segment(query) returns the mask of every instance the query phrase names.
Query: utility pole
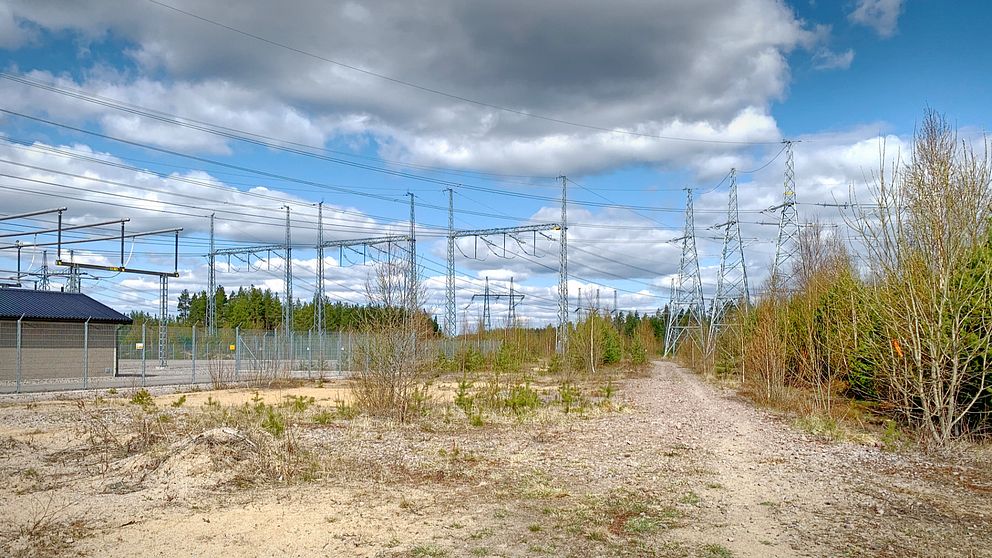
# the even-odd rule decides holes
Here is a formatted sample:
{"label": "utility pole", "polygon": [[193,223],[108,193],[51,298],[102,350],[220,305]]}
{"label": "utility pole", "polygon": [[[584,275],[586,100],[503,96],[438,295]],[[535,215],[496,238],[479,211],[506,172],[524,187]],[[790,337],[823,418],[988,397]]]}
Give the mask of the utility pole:
{"label": "utility pole", "polygon": [[567,177],[563,175],[559,177],[562,185],[561,200],[560,238],[559,269],[559,293],[558,326],[556,344],[556,353],[564,354],[566,346],[567,325],[569,316],[568,295],[567,242]]}
{"label": "utility pole", "polygon": [[665,344],[666,355],[673,354],[680,340],[687,332],[691,333],[695,328],[702,336],[702,315],[704,304],[695,236],[692,189],[686,189],[687,197],[683,235],[671,241],[682,241],[682,252],[678,274],[673,284],[671,306]]}
{"label": "utility pole", "polygon": [[46,291],[50,290],[50,286],[49,275],[50,272],[48,264],[47,255],[47,251],[43,251],[43,258],[41,270],[42,278],[41,276],[40,289]]}
{"label": "utility pole", "polygon": [[511,275],[509,287],[509,301],[508,306],[507,327],[508,329],[514,327],[516,320],[516,308],[514,283],[514,279]]}
{"label": "utility pole", "polygon": [[210,252],[208,256],[208,276],[207,303],[207,313],[206,318],[209,335],[216,335],[217,331],[216,288],[216,266],[214,213],[210,214],[209,240]]}
{"label": "utility pole", "polygon": [[485,287],[483,299],[484,299],[483,314],[483,322],[484,326],[487,331],[491,330],[490,301],[490,294],[489,281],[488,276],[485,279]]}
{"label": "utility pole", "polygon": [[491,330],[491,301],[499,301],[506,298],[510,307],[508,315],[511,323],[507,324],[508,329],[516,318],[516,314],[515,307],[518,302],[524,299],[525,295],[515,293],[512,278],[511,279],[509,294],[492,293],[489,284],[489,278],[486,276],[484,291],[480,294],[473,294],[471,299],[473,302],[478,299],[483,299],[483,309],[482,324],[484,329]]}
{"label": "utility pole", "polygon": [[158,349],[159,367],[163,368],[167,367],[166,352],[166,346],[168,339],[168,277],[164,274],[159,275],[160,281],[160,291],[159,296],[160,300],[159,317],[159,328]]}
{"label": "utility pole", "polygon": [[410,212],[409,235],[410,255],[408,281],[408,290],[407,294],[408,300],[408,308],[411,318],[416,310],[418,305],[417,296],[417,267],[416,244],[415,195],[411,192],[406,192],[410,199]]}
{"label": "utility pole", "polygon": [[286,213],[285,236],[285,258],[284,269],[285,273],[284,314],[284,326],[286,338],[288,341],[292,333],[293,311],[293,292],[292,253],[291,225],[290,214],[290,206],[284,206]]}
{"label": "utility pole", "polygon": [[324,303],[325,299],[324,290],[324,257],[323,234],[323,223],[322,212],[323,200],[317,204],[318,208],[317,237],[317,283],[314,304],[314,327],[318,333],[318,338],[321,339],[324,329]]}
{"label": "utility pole", "polygon": [[455,271],[455,242],[454,219],[453,188],[448,188],[448,227],[447,250],[447,269],[445,289],[446,308],[445,309],[445,334],[455,338],[457,331]]}
{"label": "utility pole", "polygon": [[[71,293],[81,293],[81,284],[79,272],[79,268],[74,265],[70,267],[68,283],[66,290]],[[75,262],[74,254],[74,250],[70,250],[70,261]]]}
{"label": "utility pole", "polygon": [[728,308],[738,304],[746,306],[750,304],[748,281],[740,227],[738,204],[738,188],[736,178],[736,170],[732,168],[728,202],[727,221],[712,228],[724,228],[724,238],[717,287],[712,303],[709,323],[708,348],[713,347],[718,330],[724,326],[723,320]]}
{"label": "utility pole", "polygon": [[[454,230],[453,225],[452,213],[449,212],[449,236],[447,269],[448,275],[448,285],[449,289],[446,295],[447,312],[450,316],[453,324],[455,317],[455,278],[454,259],[455,241],[459,238],[475,237],[477,245],[479,237],[492,248],[493,244],[484,238],[488,236],[499,235],[504,236],[504,258],[505,256],[505,237],[525,233],[533,233],[535,238],[534,245],[539,232],[544,238],[553,239],[541,231],[557,230],[562,231],[560,223],[548,223],[510,227],[486,229],[462,230]],[[518,295],[517,300],[521,300],[524,295]],[[562,284],[560,279],[559,286],[559,294]],[[563,272],[559,277],[566,277]]]}
{"label": "utility pole", "polygon": [[772,289],[774,293],[787,292],[795,287],[796,266],[800,261],[799,246],[799,226],[797,208],[793,147],[793,141],[785,140],[786,157],[783,200],[782,204],[771,209],[781,209],[781,213],[776,248],[776,254],[772,274]]}

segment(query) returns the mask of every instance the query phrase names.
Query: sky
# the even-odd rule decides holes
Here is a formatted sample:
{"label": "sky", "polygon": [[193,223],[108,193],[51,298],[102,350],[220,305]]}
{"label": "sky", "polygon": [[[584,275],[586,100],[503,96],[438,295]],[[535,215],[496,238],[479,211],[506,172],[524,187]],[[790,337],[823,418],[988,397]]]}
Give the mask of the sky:
{"label": "sky", "polygon": [[[873,173],[908,153],[915,127],[928,108],[944,113],[967,141],[982,141],[987,126],[992,60],[983,26],[992,10],[985,2],[921,0],[772,0],[471,2],[436,0],[365,3],[301,0],[284,4],[261,2],[2,0],[0,15],[0,216],[65,205],[67,225],[126,218],[129,233],[182,226],[177,277],[169,281],[172,313],[178,291],[206,288],[210,214],[214,214],[217,248],[285,243],[286,205],[290,208],[294,297],[307,300],[316,290],[317,203],[323,202],[325,240],[343,240],[407,233],[413,193],[419,267],[429,312],[443,317],[448,194],[452,189],[456,229],[469,230],[559,223],[562,176],[567,176],[570,311],[592,305],[624,311],[652,312],[667,304],[681,254],[687,189],[691,187],[704,296],[713,297],[719,269],[729,190],[736,180],[747,271],[752,289],[759,292],[773,261],[783,183],[785,139],[792,140],[800,221],[821,221],[844,235],[844,214],[832,204],[869,200]],[[535,327],[556,321],[559,230],[460,239],[456,253],[458,323],[478,321],[486,277],[493,293],[507,293],[510,278],[521,295],[516,316]],[[122,311],[158,311],[156,277],[93,271],[83,282],[83,291]],[[325,252],[326,292],[332,300],[362,303],[371,262],[385,257],[379,250],[360,248]],[[227,289],[253,285],[283,292],[284,256],[267,250],[249,258],[218,259],[217,281]],[[144,237],[125,244],[127,267],[172,270],[172,238]],[[76,244],[75,261],[105,265],[120,263],[120,242]],[[44,243],[51,234],[0,237],[0,278],[17,267],[13,242]],[[50,228],[53,217],[0,221],[0,235]],[[37,272],[45,260],[40,247],[21,249],[21,269]],[[114,234],[106,227],[66,233],[72,240]],[[504,302],[492,306],[494,325],[507,313]]]}

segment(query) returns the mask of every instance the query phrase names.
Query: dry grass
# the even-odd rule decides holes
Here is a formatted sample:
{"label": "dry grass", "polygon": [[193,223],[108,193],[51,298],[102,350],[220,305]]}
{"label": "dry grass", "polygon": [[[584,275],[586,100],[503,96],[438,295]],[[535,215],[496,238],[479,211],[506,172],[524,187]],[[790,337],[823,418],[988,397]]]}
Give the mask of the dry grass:
{"label": "dry grass", "polygon": [[90,526],[84,515],[75,513],[72,503],[56,503],[54,496],[44,499],[37,497],[29,504],[30,508],[27,519],[17,525],[7,525],[0,529],[0,540],[11,558],[20,557],[40,557],[59,556],[76,542],[90,533]]}

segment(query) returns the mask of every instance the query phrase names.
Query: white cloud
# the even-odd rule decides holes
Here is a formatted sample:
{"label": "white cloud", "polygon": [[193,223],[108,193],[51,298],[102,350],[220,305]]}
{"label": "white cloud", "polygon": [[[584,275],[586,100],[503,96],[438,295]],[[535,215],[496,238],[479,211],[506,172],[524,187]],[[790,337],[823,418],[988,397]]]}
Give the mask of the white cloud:
{"label": "white cloud", "polygon": [[893,36],[897,29],[898,21],[903,5],[903,0],[858,0],[855,9],[849,14],[848,18],[851,22],[872,28],[880,37],[887,38]]}
{"label": "white cloud", "polygon": [[853,61],[855,53],[853,49],[849,49],[843,52],[835,52],[828,49],[824,48],[817,51],[812,58],[814,68],[820,70],[843,69],[848,69]]}
{"label": "white cloud", "polygon": [[[614,2],[607,11],[596,1],[505,2],[485,4],[435,0],[429,9],[402,0],[363,7],[347,2],[329,10],[325,1],[313,1],[289,12],[267,2],[242,3],[236,12],[198,3],[180,7],[292,46],[401,79],[518,110],[599,126],[653,134],[757,140],[777,136],[769,105],[783,96],[790,76],[786,55],[797,48],[813,48],[830,32],[826,26],[807,26],[780,0],[704,0],[696,2]],[[112,1],[75,6],[15,0],[10,5],[11,13],[46,29],[78,33],[78,41],[122,40],[137,67],[113,76],[97,69],[101,62],[83,58],[82,78],[63,82],[131,103],[239,129],[320,146],[330,138],[372,135],[385,149],[411,161],[510,171],[542,161],[543,168],[605,170],[629,163],[667,163],[686,146],[668,142],[599,132],[526,117],[419,91],[258,42],[150,4],[123,11]],[[225,154],[233,146],[219,138],[28,91],[3,87],[30,107],[42,106],[61,119],[93,119],[115,134],[171,147]]]}

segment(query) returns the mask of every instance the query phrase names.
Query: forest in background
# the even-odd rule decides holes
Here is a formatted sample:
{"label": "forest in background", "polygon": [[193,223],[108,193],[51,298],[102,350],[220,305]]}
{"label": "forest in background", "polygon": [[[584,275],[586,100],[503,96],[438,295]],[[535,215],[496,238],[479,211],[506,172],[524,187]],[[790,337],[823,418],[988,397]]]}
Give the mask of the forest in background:
{"label": "forest in background", "polygon": [[[846,216],[846,226],[833,229],[814,223],[802,228],[794,285],[770,284],[755,306],[736,308],[713,344],[708,346],[705,323],[699,335],[679,347],[680,358],[702,372],[738,378],[746,393],[760,401],[828,418],[850,411],[850,400],[918,431],[924,440],[941,446],[952,439],[992,437],[992,276],[992,167],[987,139],[978,146],[960,137],[943,115],[928,110],[915,136],[912,152],[887,163],[883,144],[880,166],[870,177],[871,197]],[[847,231],[855,242],[845,241]]]}

